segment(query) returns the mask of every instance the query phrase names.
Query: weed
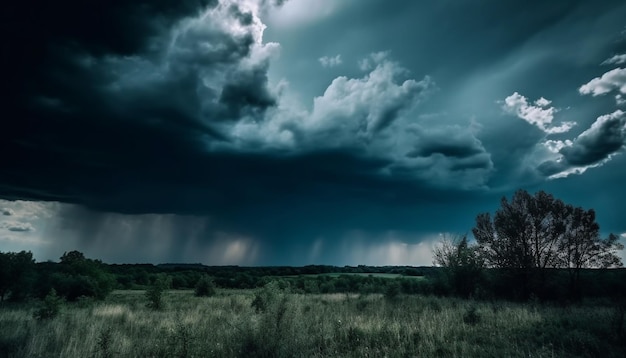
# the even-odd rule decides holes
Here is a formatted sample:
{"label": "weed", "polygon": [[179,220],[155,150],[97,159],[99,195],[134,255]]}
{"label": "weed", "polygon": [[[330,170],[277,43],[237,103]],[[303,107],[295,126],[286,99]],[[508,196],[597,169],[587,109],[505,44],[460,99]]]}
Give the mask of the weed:
{"label": "weed", "polygon": [[170,284],[166,277],[162,276],[157,278],[153,284],[146,290],[145,295],[148,300],[147,307],[156,310],[160,310],[164,309],[164,304],[162,296],[165,289],[169,287]]}
{"label": "weed", "polygon": [[476,306],[472,305],[467,310],[464,314],[463,317],[463,321],[465,324],[472,325],[477,325],[481,320],[481,315],[479,314]]}
{"label": "weed", "polygon": [[42,320],[51,319],[55,317],[59,314],[63,300],[62,298],[58,296],[55,289],[53,287],[43,300],[41,307],[34,312],[33,317],[38,320]]}
{"label": "weed", "polygon": [[114,356],[112,350],[111,351],[112,345],[112,329],[108,328],[103,330],[98,337],[97,341],[96,352],[96,356],[104,358],[111,358]]}

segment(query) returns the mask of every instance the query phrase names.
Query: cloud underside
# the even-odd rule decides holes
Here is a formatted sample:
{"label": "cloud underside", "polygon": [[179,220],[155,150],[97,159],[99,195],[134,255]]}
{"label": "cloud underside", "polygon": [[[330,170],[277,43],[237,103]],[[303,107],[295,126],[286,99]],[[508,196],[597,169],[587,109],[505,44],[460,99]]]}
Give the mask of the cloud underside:
{"label": "cloud underside", "polygon": [[574,141],[551,141],[545,144],[552,146],[558,154],[558,159],[544,161],[538,168],[540,172],[547,176],[555,178],[562,177],[572,174],[579,174],[584,173],[587,169],[601,165],[609,161],[611,157],[619,153],[626,143],[626,114],[620,110],[614,111],[616,112],[598,117],[591,127],[583,132]]}
{"label": "cloud underside", "polygon": [[[436,121],[425,119],[420,107],[437,92],[436,78],[409,72],[386,51],[373,53],[359,60],[350,76],[336,76],[318,96],[301,102],[287,79],[273,84],[267,74],[274,58],[280,55],[280,44],[263,42],[264,25],[259,16],[277,1],[189,1],[175,3],[125,2],[102,6],[101,21],[93,21],[92,9],[79,5],[71,15],[46,7],[59,20],[36,24],[42,36],[30,48],[11,37],[9,47],[24,50],[9,59],[12,70],[6,82],[17,84],[8,99],[9,129],[0,133],[0,150],[7,155],[0,169],[0,196],[9,199],[53,200],[81,204],[97,209],[129,213],[216,213],[230,218],[243,207],[259,208],[274,201],[355,203],[365,199],[385,204],[392,200],[418,197],[427,191],[461,191],[487,189],[494,173],[509,170],[496,167],[476,125],[463,117]],[[620,151],[624,144],[623,113],[619,111],[601,117],[588,129],[567,141],[553,136],[567,136],[577,123],[557,119],[564,114],[543,97],[533,101],[516,92],[502,102],[504,111],[525,121],[541,137],[524,169],[537,170],[542,178],[564,176],[603,164]],[[619,106],[624,90],[624,68],[612,70],[582,86],[578,92],[595,96],[614,93]],[[309,60],[334,72],[349,66],[339,54]],[[620,56],[608,59],[607,64],[620,64]],[[110,33],[100,30],[105,23],[114,28]]]}
{"label": "cloud underside", "polygon": [[[0,196],[11,199],[39,199],[72,202],[112,211],[133,212],[213,211],[228,212],[233,203],[256,202],[286,193],[307,196],[320,191],[330,194],[354,190],[368,193],[372,187],[395,191],[398,183],[418,191],[425,187],[466,189],[484,187],[493,168],[490,156],[472,132],[458,125],[424,129],[416,120],[415,110],[434,88],[434,83],[428,76],[418,81],[383,52],[367,57],[368,69],[361,77],[336,77],[321,96],[314,98],[312,110],[305,110],[307,103],[294,103],[286,99],[287,84],[270,84],[267,73],[272,59],[279,51],[279,44],[263,42],[264,25],[258,16],[270,2],[238,2],[226,0],[204,2],[201,7],[195,2],[182,3],[177,11],[165,12],[156,6],[137,7],[120,3],[120,9],[133,9],[137,16],[120,15],[127,27],[138,27],[119,42],[105,34],[90,35],[53,28],[37,72],[23,74],[32,86],[19,87],[12,111],[12,130],[0,133],[0,149],[11,156],[0,170]],[[340,64],[341,56],[325,59],[328,66]],[[112,10],[103,21],[111,21],[118,14]],[[88,31],[99,31],[84,23]]]}

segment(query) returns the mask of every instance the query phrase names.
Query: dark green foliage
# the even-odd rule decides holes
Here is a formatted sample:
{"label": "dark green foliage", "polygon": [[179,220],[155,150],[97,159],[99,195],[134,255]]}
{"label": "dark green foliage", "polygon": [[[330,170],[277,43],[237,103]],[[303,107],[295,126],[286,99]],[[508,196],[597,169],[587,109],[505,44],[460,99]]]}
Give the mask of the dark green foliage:
{"label": "dark green foliage", "polygon": [[394,281],[388,283],[384,294],[385,298],[389,301],[395,301],[398,297],[400,293],[400,284],[394,280]]}
{"label": "dark green foliage", "polygon": [[7,295],[11,301],[22,301],[27,297],[31,290],[34,279],[34,273],[35,263],[31,252],[22,251],[20,252],[0,252],[0,302],[4,301]]}
{"label": "dark green foliage", "polygon": [[276,281],[272,281],[265,286],[260,290],[255,293],[255,297],[251,304],[252,308],[254,308],[257,313],[259,313],[267,311],[272,303],[276,301],[281,292],[278,284]]}
{"label": "dark green foliage", "polygon": [[193,337],[192,338],[191,330],[181,322],[177,322],[175,332],[171,337],[171,341],[170,345],[173,349],[171,357],[186,358],[189,356],[190,349],[190,345]]}
{"label": "dark green foliage", "polygon": [[107,358],[111,358],[115,356],[112,350],[112,329],[108,328],[102,331],[98,337],[97,342],[96,353],[96,357]]}
{"label": "dark green foliage", "polygon": [[162,275],[157,277],[152,285],[146,290],[145,295],[148,301],[147,307],[156,310],[161,310],[165,308],[165,305],[163,299],[163,292],[170,287],[170,282],[167,276]]}
{"label": "dark green foliage", "polygon": [[111,292],[115,285],[115,277],[108,272],[107,266],[98,260],[86,259],[83,254],[77,251],[72,251],[63,255],[59,264],[49,262],[37,264],[38,277],[36,286],[34,292],[35,296],[42,297],[53,287],[59,295],[70,301],[75,301],[80,297],[91,297],[100,300],[104,299]]}
{"label": "dark green foliage", "polygon": [[51,319],[55,317],[59,314],[63,300],[63,298],[59,297],[54,289],[51,289],[44,299],[39,309],[34,312],[33,317],[38,320],[42,320]]}
{"label": "dark green foliage", "polygon": [[481,316],[478,312],[477,308],[474,306],[470,306],[464,314],[463,317],[463,321],[465,324],[472,325],[477,325],[481,320]]}
{"label": "dark green foliage", "polygon": [[210,277],[206,276],[203,276],[202,278],[197,281],[195,288],[195,295],[199,297],[207,297],[215,295],[216,291],[215,285],[213,281]]}

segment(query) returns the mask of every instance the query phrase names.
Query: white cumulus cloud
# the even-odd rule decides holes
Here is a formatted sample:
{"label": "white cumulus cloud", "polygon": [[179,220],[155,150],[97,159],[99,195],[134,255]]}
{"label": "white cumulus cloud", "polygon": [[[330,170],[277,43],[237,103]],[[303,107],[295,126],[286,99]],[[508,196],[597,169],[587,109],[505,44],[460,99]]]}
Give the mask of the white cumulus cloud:
{"label": "white cumulus cloud", "polygon": [[566,133],[577,123],[571,121],[563,122],[557,126],[552,125],[555,113],[559,110],[554,107],[548,107],[552,102],[542,97],[531,104],[525,96],[516,92],[506,98],[504,102],[503,109],[508,113],[513,114],[540,129],[548,134]]}
{"label": "white cumulus cloud", "polygon": [[579,92],[582,94],[590,94],[593,96],[597,96],[606,94],[614,90],[617,90],[623,94],[626,94],[626,68],[617,68],[603,74],[601,77],[597,77],[593,79],[579,88]]}

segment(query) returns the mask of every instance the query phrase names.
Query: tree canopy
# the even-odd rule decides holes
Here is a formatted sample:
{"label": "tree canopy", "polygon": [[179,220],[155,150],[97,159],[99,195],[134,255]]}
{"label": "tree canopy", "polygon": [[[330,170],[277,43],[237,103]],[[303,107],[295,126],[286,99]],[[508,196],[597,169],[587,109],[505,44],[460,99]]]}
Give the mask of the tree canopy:
{"label": "tree canopy", "polygon": [[[518,270],[522,275],[522,284],[527,285],[533,276],[533,272],[546,272],[539,269],[558,268],[568,269],[571,273],[572,286],[577,286],[581,268],[598,268],[621,267],[622,263],[616,251],[624,248],[614,233],[603,239],[600,234],[600,228],[596,221],[594,209],[587,210],[567,204],[545,192],[540,190],[534,196],[523,190],[518,190],[510,201],[503,197],[500,206],[493,217],[488,213],[479,214],[476,218],[476,225],[472,231],[477,242],[479,252],[488,267]],[[541,275],[539,280],[541,285],[543,280]]]}

